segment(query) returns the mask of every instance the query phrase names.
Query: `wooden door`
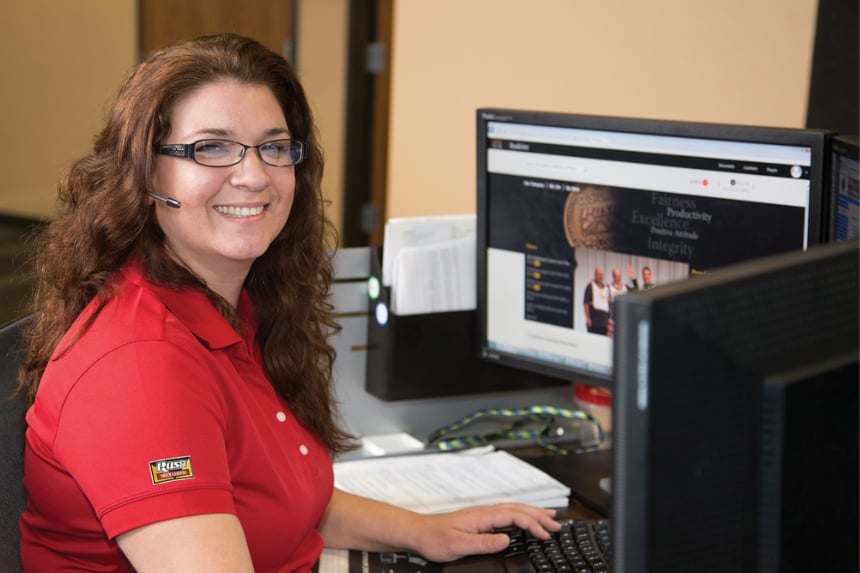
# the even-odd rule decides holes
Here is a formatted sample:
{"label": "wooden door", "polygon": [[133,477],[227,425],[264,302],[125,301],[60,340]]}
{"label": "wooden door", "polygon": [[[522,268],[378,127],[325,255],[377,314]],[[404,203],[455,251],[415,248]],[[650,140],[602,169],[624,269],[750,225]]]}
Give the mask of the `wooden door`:
{"label": "wooden door", "polygon": [[[345,179],[351,183],[343,188],[344,220],[336,223],[340,229],[341,246],[382,245],[387,187],[388,127],[389,87],[393,10],[393,0],[349,0],[350,13],[349,66],[350,70],[347,88],[347,156],[345,160]],[[142,59],[158,48],[180,40],[220,32],[233,32],[251,36],[294,63],[295,11],[301,0],[140,0],[140,52]],[[367,70],[367,44],[382,45],[386,60],[378,70]],[[372,217],[364,217],[363,213],[371,213]]]}
{"label": "wooden door", "polygon": [[344,210],[340,244],[347,247],[370,245],[382,246],[386,216],[389,102],[393,12],[393,0],[350,0],[350,11],[346,133],[347,152],[344,168],[345,180],[349,182],[344,194]]}
{"label": "wooden door", "polygon": [[207,34],[233,32],[252,37],[292,62],[293,38],[293,0],[140,0],[140,53],[143,59],[154,50],[177,41]]}
{"label": "wooden door", "polygon": [[386,220],[388,141],[390,94],[390,70],[392,49],[394,0],[378,0],[377,7],[375,41],[385,46],[387,58],[384,67],[375,75],[372,112],[373,122],[371,130],[371,167],[369,203],[375,208],[378,215],[377,223],[369,232],[369,244],[373,246],[383,246],[384,224]]}

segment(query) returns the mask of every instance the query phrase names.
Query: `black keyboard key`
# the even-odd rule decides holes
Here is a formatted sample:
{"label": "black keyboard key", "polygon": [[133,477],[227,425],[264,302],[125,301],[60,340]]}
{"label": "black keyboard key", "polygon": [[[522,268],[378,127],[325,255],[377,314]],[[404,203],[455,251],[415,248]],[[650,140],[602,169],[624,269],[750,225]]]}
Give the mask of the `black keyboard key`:
{"label": "black keyboard key", "polygon": [[578,520],[562,522],[562,529],[549,540],[540,540],[526,533],[524,543],[529,557],[535,570],[542,573],[608,573],[611,562],[611,544],[609,532],[609,522],[605,520]]}

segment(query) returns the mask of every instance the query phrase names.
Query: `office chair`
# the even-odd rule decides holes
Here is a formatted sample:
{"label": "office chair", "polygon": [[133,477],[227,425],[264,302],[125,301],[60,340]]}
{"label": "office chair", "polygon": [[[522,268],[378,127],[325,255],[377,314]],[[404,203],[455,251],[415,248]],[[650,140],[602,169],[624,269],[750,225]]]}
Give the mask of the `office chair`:
{"label": "office chair", "polygon": [[18,520],[25,507],[25,496],[23,484],[23,417],[25,406],[25,396],[13,394],[17,384],[18,367],[22,359],[21,332],[30,319],[29,315],[0,327],[0,573],[21,572],[19,548],[19,531]]}

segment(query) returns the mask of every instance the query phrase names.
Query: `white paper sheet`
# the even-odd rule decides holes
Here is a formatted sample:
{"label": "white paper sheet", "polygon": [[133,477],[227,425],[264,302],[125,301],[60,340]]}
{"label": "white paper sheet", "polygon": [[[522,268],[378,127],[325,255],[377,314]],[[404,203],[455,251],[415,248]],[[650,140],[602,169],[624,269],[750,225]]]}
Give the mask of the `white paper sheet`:
{"label": "white paper sheet", "polygon": [[393,218],[385,224],[382,270],[382,282],[384,286],[392,286],[392,277],[394,262],[401,249],[413,247],[424,247],[439,243],[476,235],[476,216],[471,213],[461,215],[447,215],[423,217]]}
{"label": "white paper sheet", "polygon": [[570,489],[544,472],[504,451],[489,451],[485,448],[456,453],[441,453],[410,455],[339,462],[334,465],[336,487],[352,493],[380,500],[423,513],[438,513],[470,506],[507,502],[521,502],[546,507],[567,507]]}
{"label": "white paper sheet", "polygon": [[474,235],[423,247],[402,248],[394,262],[391,311],[398,315],[405,315],[472,310],[476,308],[476,244]]}

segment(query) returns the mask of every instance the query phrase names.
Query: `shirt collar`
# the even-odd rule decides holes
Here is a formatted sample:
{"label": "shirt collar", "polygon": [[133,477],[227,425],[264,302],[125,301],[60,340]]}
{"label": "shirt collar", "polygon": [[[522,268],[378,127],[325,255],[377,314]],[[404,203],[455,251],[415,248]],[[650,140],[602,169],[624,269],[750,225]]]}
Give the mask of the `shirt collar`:
{"label": "shirt collar", "polygon": [[[172,288],[155,284],[147,280],[144,276],[139,260],[135,258],[124,266],[121,272],[125,280],[153,293],[178,320],[211,349],[222,348],[243,342],[242,338],[219,312],[205,294],[193,288]],[[249,324],[252,316],[252,305],[247,291],[243,290],[240,296],[239,307],[239,316],[244,324]]]}

